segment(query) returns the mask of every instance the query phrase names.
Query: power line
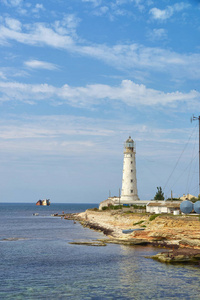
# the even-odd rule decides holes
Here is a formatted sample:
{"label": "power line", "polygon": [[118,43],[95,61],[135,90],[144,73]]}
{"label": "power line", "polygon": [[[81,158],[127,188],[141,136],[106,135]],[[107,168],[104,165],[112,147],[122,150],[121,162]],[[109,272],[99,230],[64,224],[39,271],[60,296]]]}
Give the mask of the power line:
{"label": "power line", "polygon": [[171,177],[179,162],[187,146],[188,145],[191,138],[194,132],[195,128],[194,129],[191,134],[186,144],[185,145],[185,146],[180,155],[171,173],[170,174],[164,187],[163,189],[164,191]]}
{"label": "power line", "polygon": [[[186,188],[188,194],[189,192],[189,182],[191,170],[193,158],[194,156],[195,148],[197,143],[198,142],[194,143],[192,154],[192,158],[190,162],[190,166],[188,174],[187,185],[187,190]],[[197,133],[198,133],[196,130],[195,142],[197,139]],[[193,174],[194,176],[194,173]],[[192,177],[193,179],[193,176]]]}
{"label": "power line", "polygon": [[[191,162],[190,162],[180,175],[178,178],[173,184],[169,190],[167,194],[170,192],[170,191],[179,180],[183,175],[186,171],[190,165]],[[198,154],[198,152],[192,160],[193,162],[195,160]]]}

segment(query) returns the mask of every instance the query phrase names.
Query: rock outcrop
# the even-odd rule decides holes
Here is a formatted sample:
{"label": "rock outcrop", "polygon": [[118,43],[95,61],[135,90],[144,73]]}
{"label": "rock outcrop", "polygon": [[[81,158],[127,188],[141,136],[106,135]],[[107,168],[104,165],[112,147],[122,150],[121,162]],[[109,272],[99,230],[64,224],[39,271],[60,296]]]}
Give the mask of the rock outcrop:
{"label": "rock outcrop", "polygon": [[[200,220],[198,215],[164,215],[139,214],[135,213],[129,208],[124,208],[120,210],[108,210],[104,211],[92,210],[88,210],[82,213],[69,215],[65,218],[78,220],[82,225],[93,229],[102,231],[108,237],[104,241],[107,243],[114,243],[132,245],[146,245],[150,244],[156,246],[167,248],[171,248],[170,252],[163,252],[154,257],[153,258],[163,262],[168,262],[172,263],[177,262],[197,262],[200,258]],[[126,234],[122,232],[127,229],[131,229],[131,231]],[[145,230],[137,230],[141,228]]]}

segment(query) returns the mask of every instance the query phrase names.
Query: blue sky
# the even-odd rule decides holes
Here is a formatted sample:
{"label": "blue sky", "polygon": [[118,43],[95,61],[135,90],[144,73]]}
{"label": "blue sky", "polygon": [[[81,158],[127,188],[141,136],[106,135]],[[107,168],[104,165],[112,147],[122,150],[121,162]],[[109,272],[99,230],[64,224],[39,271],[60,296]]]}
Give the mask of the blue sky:
{"label": "blue sky", "polygon": [[140,199],[153,199],[157,186],[162,186],[167,197],[173,192],[174,197],[185,193],[198,194],[198,122],[189,123],[191,115],[200,115],[200,3],[196,1],[111,0],[56,0],[42,1],[0,0],[0,176],[1,202],[35,202],[41,198],[50,198],[52,202],[99,202],[107,198],[110,189],[112,195],[117,195],[121,187],[123,160],[123,144],[130,134],[136,143],[136,156],[138,191]]}

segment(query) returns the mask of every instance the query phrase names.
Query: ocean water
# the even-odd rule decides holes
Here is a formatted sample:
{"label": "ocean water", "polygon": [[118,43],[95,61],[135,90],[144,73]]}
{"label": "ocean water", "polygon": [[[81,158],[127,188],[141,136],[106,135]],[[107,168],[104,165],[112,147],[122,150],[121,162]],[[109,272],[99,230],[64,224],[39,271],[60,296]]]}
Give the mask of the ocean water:
{"label": "ocean water", "polygon": [[[200,299],[200,270],[199,266],[180,265],[176,266],[163,264],[147,258],[147,257],[158,253],[160,249],[149,247],[115,245],[109,244],[105,247],[97,247],[68,244],[74,241],[89,241],[105,237],[102,233],[93,231],[69,220],[51,217],[51,213],[72,212],[80,212],[97,205],[85,204],[53,204],[48,207],[38,207],[33,204],[6,204],[0,203],[0,299],[96,299],[180,299]],[[40,216],[32,216],[37,212]]]}

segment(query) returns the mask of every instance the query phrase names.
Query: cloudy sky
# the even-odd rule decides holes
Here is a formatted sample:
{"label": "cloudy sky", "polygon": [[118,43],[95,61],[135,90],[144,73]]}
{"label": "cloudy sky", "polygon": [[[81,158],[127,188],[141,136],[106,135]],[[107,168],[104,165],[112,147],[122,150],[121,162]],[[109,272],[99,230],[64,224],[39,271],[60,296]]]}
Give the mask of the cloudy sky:
{"label": "cloudy sky", "polygon": [[191,115],[200,116],[200,1],[190,0],[179,1],[165,0],[50,0],[46,1],[0,0],[0,175],[0,202],[35,202],[41,198],[50,198],[52,202],[92,202],[97,203],[107,198],[110,190],[112,195],[118,195],[121,185],[123,161],[123,144],[129,135],[136,141],[136,156],[138,191],[140,199],[148,200],[154,197],[158,185],[164,189],[166,197],[170,196],[172,189],[174,197],[185,193],[198,194],[198,121],[190,122]]}

